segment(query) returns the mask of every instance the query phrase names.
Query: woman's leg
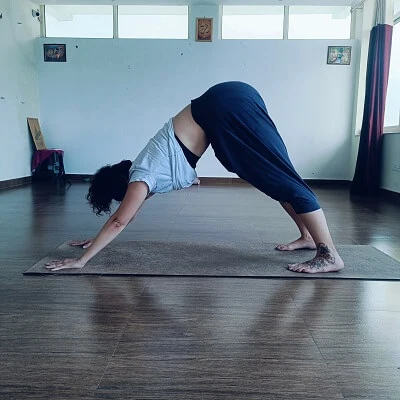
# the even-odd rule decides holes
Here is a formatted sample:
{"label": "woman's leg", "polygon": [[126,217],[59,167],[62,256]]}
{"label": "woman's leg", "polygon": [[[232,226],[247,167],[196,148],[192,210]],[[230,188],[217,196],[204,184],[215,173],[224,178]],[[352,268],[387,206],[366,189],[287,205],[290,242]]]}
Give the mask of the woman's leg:
{"label": "woman's leg", "polygon": [[302,263],[289,264],[289,270],[296,272],[316,273],[325,272],[335,272],[341,270],[344,266],[343,261],[339,255],[333,243],[322,208],[318,210],[297,215],[300,220],[309,232],[315,243],[317,248],[317,254],[313,259]]}
{"label": "woman's leg", "polygon": [[218,108],[224,103],[225,107],[215,112],[227,117],[215,117],[215,125],[207,131],[208,137],[218,159],[227,170],[236,174],[273,199],[290,203],[293,208],[293,218],[302,232],[307,230],[313,239],[317,249],[316,257],[307,262],[290,265],[292,271],[309,273],[337,271],[343,268],[343,263],[332,242],[324,215],[314,193],[310,189],[295,170],[291,162],[285,145],[266,109],[260,95],[254,90],[243,93],[239,90],[229,95],[230,102],[218,102]]}
{"label": "woman's leg", "polygon": [[311,235],[299,216],[295,212],[293,208],[290,203],[280,201],[281,205],[289,215],[298,227],[301,236],[296,240],[287,244],[280,244],[274,248],[280,251],[289,251],[301,249],[317,249],[313,239]]}

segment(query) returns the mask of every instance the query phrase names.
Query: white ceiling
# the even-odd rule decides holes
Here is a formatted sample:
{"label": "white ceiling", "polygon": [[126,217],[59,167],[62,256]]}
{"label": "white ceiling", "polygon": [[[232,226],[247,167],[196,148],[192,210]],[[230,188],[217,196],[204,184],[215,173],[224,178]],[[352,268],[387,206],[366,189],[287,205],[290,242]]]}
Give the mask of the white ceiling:
{"label": "white ceiling", "polygon": [[52,5],[62,5],[77,4],[98,5],[103,4],[116,5],[121,4],[154,5],[176,5],[199,4],[214,4],[235,5],[233,4],[242,5],[318,5],[341,6],[354,6],[359,4],[362,0],[31,0],[36,4],[41,5],[45,4]]}

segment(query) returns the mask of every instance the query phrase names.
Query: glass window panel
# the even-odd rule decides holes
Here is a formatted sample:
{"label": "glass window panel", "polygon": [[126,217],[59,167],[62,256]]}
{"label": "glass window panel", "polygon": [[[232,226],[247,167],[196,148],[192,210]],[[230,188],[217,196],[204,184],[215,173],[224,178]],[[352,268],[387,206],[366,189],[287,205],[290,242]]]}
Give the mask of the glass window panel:
{"label": "glass window panel", "polygon": [[351,26],[351,8],[344,6],[291,6],[289,9],[289,28],[288,39],[349,39]]}
{"label": "glass window panel", "polygon": [[69,37],[92,38],[113,38],[113,7],[106,5],[93,6],[83,5],[63,5],[51,6],[45,6],[46,37]]}
{"label": "glass window panel", "polygon": [[118,36],[121,38],[154,38],[177,39],[188,39],[188,6],[118,6]]}
{"label": "glass window panel", "polygon": [[223,6],[222,25],[222,39],[283,39],[284,6]]}
{"label": "glass window panel", "polygon": [[387,96],[386,101],[385,117],[384,126],[398,126],[400,121],[400,23],[397,23],[393,28],[392,46],[389,76]]}
{"label": "glass window panel", "polygon": [[400,14],[400,0],[394,0],[394,13],[396,16],[399,12]]}

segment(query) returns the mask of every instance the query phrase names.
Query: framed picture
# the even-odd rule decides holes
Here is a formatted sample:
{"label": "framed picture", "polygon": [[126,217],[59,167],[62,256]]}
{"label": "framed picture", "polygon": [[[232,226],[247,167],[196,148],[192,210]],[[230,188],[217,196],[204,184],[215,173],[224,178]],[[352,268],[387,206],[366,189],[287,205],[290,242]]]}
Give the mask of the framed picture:
{"label": "framed picture", "polygon": [[351,57],[351,46],[328,46],[327,63],[327,64],[338,65],[350,65]]}
{"label": "framed picture", "polygon": [[44,44],[44,61],[47,62],[66,62],[66,45],[64,44]]}
{"label": "framed picture", "polygon": [[207,42],[211,42],[212,40],[213,28],[213,18],[196,18],[196,41]]}
{"label": "framed picture", "polygon": [[36,118],[27,118],[28,123],[31,134],[36,148],[36,150],[44,150],[46,149],[46,145],[41,130],[38,119]]}

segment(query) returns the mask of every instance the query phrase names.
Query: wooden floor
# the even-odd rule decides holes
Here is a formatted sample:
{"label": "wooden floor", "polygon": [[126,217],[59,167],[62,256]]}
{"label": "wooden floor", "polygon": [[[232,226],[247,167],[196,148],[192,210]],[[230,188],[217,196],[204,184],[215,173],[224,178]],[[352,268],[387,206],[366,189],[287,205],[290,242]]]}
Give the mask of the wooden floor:
{"label": "wooden floor", "polygon": [[[91,237],[105,220],[92,214],[84,198],[88,184],[74,183],[68,190],[38,185],[0,191],[0,349],[0,399],[344,399],[400,399],[400,282],[392,281],[243,279],[239,278],[143,278],[56,276],[23,276],[22,272],[67,239]],[[219,242],[239,239],[248,242],[260,241],[268,245],[296,238],[296,230],[279,206],[251,187],[243,186],[201,186],[153,198],[146,203],[138,217],[117,240],[150,239]],[[376,203],[351,203],[346,189],[315,188],[326,214],[333,236],[337,244],[371,244],[400,261],[400,206],[384,201]]]}

